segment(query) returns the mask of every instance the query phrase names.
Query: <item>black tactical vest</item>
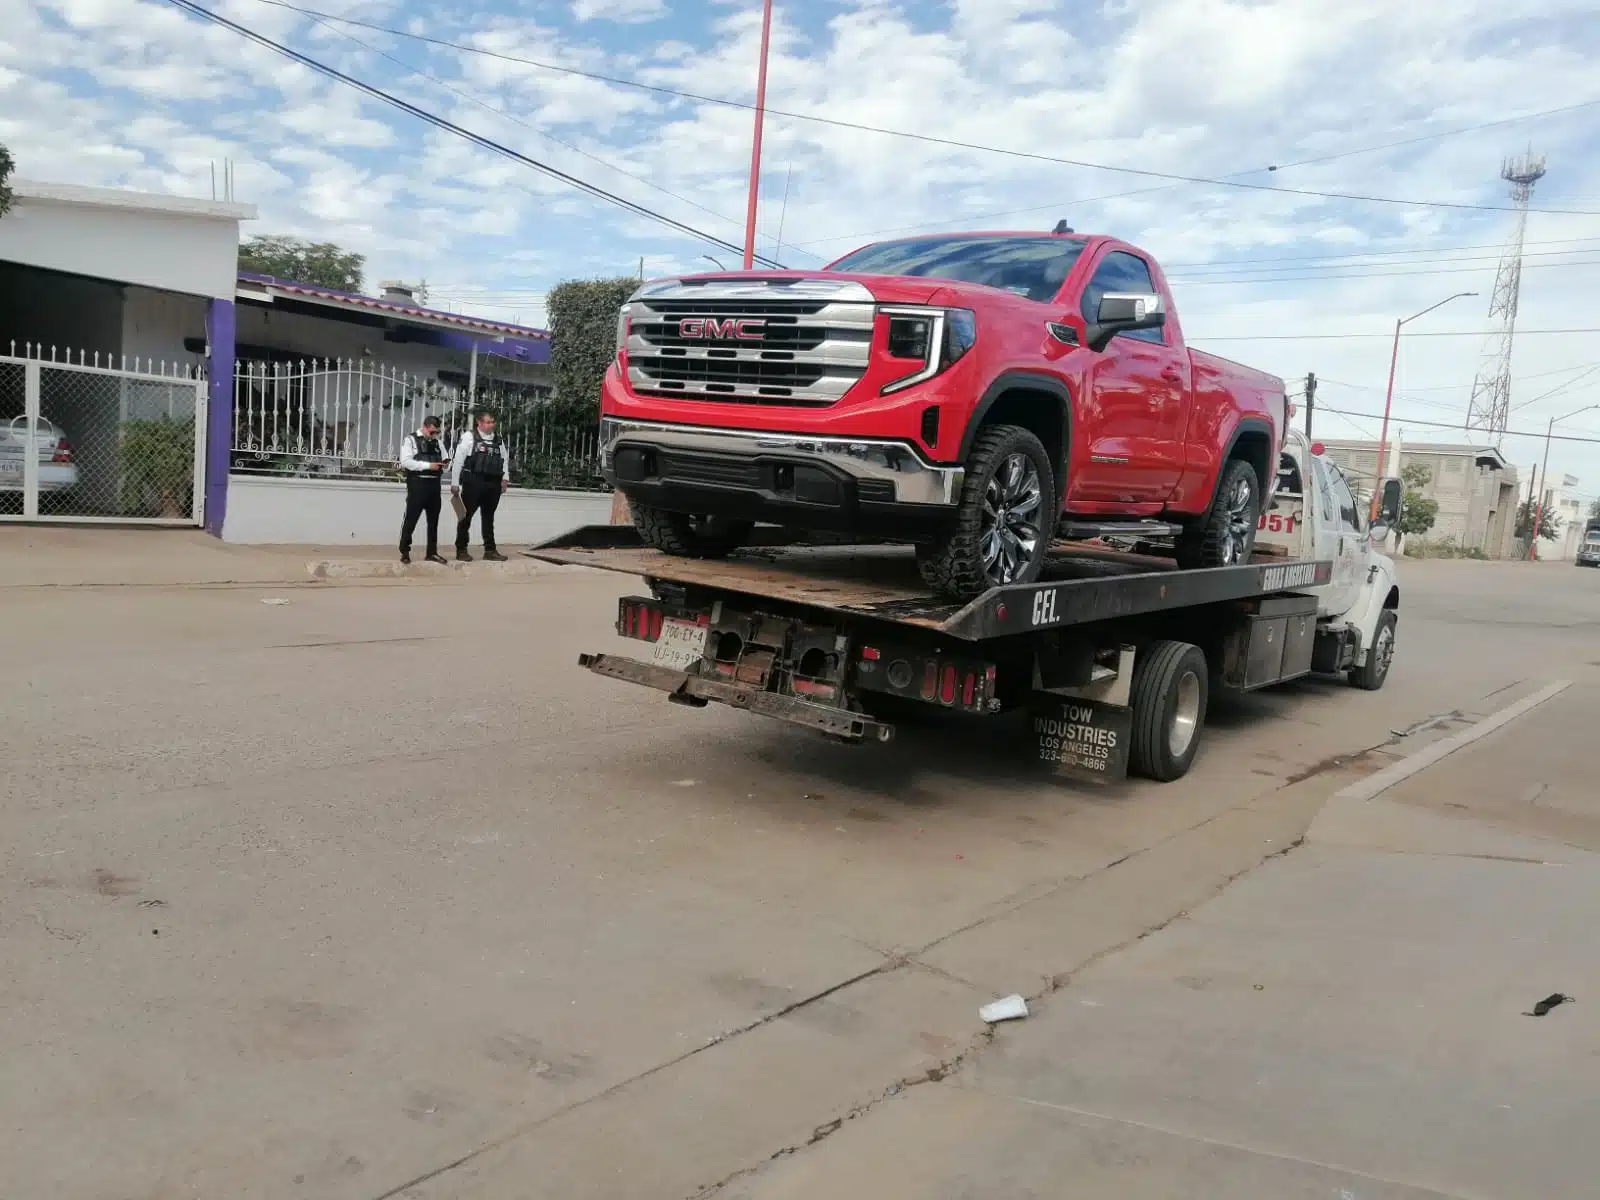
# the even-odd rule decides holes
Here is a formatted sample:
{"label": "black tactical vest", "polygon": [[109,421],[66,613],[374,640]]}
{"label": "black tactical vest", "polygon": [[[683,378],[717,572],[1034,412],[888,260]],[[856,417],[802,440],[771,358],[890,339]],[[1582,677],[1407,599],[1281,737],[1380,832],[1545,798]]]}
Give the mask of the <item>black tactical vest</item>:
{"label": "black tactical vest", "polygon": [[474,432],[472,450],[463,463],[463,472],[488,482],[498,482],[504,477],[504,463],[503,448],[496,435],[487,439],[480,433]]}
{"label": "black tactical vest", "polygon": [[419,433],[414,435],[415,447],[415,458],[419,461],[426,463],[438,463],[444,460],[443,450],[439,439],[435,437],[427,437]]}

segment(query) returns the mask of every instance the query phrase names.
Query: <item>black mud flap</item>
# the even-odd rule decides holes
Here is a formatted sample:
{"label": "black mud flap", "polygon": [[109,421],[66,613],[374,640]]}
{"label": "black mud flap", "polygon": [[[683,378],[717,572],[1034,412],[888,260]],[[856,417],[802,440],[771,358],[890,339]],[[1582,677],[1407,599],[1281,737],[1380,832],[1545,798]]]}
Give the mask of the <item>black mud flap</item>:
{"label": "black mud flap", "polygon": [[1132,709],[1093,700],[1060,697],[1046,693],[1035,693],[1029,701],[1029,713],[1039,762],[1049,767],[1053,773],[1073,778],[1101,781],[1119,781],[1127,776],[1132,723]]}

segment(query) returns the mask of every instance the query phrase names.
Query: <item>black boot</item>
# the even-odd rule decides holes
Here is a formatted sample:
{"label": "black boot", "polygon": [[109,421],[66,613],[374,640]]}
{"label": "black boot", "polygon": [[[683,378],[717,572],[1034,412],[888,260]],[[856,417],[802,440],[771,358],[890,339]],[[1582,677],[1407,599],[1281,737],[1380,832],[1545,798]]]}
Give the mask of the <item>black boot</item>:
{"label": "black boot", "polygon": [[448,560],[436,552],[427,555],[427,561],[439,564],[448,565]]}
{"label": "black boot", "polygon": [[507,556],[502,554],[496,549],[492,549],[485,552],[484,557],[486,561],[501,562],[508,561]]}
{"label": "black boot", "polygon": [[408,551],[402,550],[400,553],[400,562],[404,565],[410,565],[412,560]]}
{"label": "black boot", "polygon": [[464,549],[458,548],[456,552],[456,562],[469,563],[473,561],[472,556]]}

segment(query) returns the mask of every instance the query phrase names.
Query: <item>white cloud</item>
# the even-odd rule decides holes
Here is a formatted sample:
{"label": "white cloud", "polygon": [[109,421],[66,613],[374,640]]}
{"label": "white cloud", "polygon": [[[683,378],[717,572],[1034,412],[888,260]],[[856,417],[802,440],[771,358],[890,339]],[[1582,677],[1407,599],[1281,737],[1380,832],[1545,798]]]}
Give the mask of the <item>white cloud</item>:
{"label": "white cloud", "polygon": [[572,9],[574,18],[580,22],[606,20],[621,23],[642,23],[660,19],[667,14],[666,0],[573,0]]}
{"label": "white cloud", "polygon": [[[1048,0],[836,0],[777,6],[769,101],[773,107],[1067,159],[1334,192],[1501,205],[1498,159],[1532,142],[1552,156],[1536,205],[1600,209],[1599,109],[1353,156],[1346,152],[1591,99],[1599,39],[1588,0],[1540,0],[1516,10],[1497,0],[1444,0],[1411,9],[1382,0],[1168,0],[1082,5]],[[260,229],[339,241],[369,255],[372,275],[453,280],[457,302],[501,317],[537,311],[537,296],[567,275],[689,268],[706,248],[379,104],[158,0],[0,0],[0,131],[24,177],[208,193],[211,162],[234,159],[242,195],[262,208]],[[769,249],[783,219],[786,261],[810,265],[898,228],[1049,227],[1056,219],[1125,236],[1170,262],[1184,327],[1193,336],[1271,335],[1269,340],[1215,342],[1216,350],[1291,377],[1318,371],[1330,434],[1381,402],[1392,320],[1460,289],[1484,292],[1409,326],[1399,368],[1401,422],[1463,415],[1481,341],[1411,335],[1483,328],[1496,252],[1438,249],[1498,245],[1509,228],[1508,214],[1347,202],[1191,184],[973,151],[772,115],[768,127],[760,230]],[[522,152],[735,243],[741,241],[752,115],[746,110],[700,104],[534,66],[315,22],[254,0],[223,0],[218,11]],[[760,6],[621,0],[428,6],[417,0],[324,0],[320,7],[546,64],[740,100],[753,98]],[[1520,322],[1525,329],[1600,327],[1600,218],[1533,213],[1528,236],[1582,252],[1528,260]],[[1517,377],[1600,360],[1600,337],[1530,337],[1518,344]],[[1533,426],[1600,396],[1599,376],[1516,417]],[[1552,461],[1600,492],[1600,453],[1557,445]],[[350,40],[354,36],[510,115],[498,116]],[[1303,255],[1408,252],[1308,267]],[[1370,340],[1281,340],[1315,332],[1372,332]],[[625,171],[694,201],[686,203],[624,175]]]}

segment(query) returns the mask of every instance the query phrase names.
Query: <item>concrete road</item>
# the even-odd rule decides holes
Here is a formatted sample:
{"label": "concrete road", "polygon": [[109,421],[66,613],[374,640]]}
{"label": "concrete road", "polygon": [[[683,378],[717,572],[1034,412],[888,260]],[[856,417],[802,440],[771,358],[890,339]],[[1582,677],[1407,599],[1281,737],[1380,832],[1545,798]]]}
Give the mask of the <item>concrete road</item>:
{"label": "concrete road", "polygon": [[1532,689],[1597,645],[1596,573],[1549,567],[1427,562],[1405,568],[1401,654],[1389,688],[1373,696],[1328,683],[1299,683],[1219,718],[1197,770],[1179,785],[1076,790],[1038,779],[1016,762],[1017,729],[982,740],[933,729],[882,749],[844,749],[729,711],[689,712],[575,669],[577,650],[608,648],[619,579],[567,569],[504,585],[0,589],[6,631],[0,741],[0,1150],[10,1197],[689,1196],[745,1174],[912,1080],[943,1077],[986,1041],[975,1008],[1000,992],[1041,993],[1212,895],[1297,839],[1336,788]]}
{"label": "concrete road", "polygon": [[[1593,1197],[1600,1174],[1600,1019],[1592,1011],[1600,986],[1593,924],[1600,897],[1600,802],[1588,760],[1600,703],[1600,668],[1574,663],[1578,683],[1511,724],[1376,797],[1338,795],[1320,812],[1303,846],[1260,867],[1184,918],[1092,966],[1038,1003],[1026,1023],[1000,1027],[993,1043],[939,1083],[889,1098],[818,1147],[730,1183],[724,1200],[854,1196],[1170,1200],[1192,1196],[1283,1198]],[[1540,1013],[1538,1002],[1552,996],[1577,997]]]}

